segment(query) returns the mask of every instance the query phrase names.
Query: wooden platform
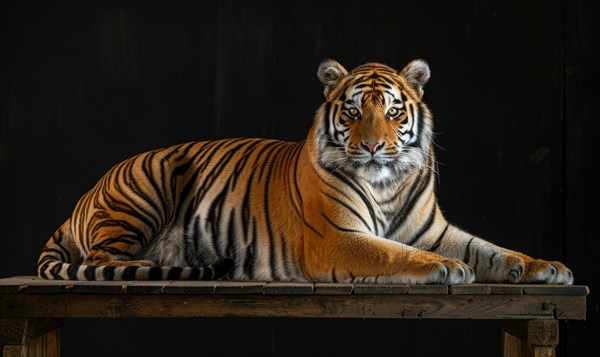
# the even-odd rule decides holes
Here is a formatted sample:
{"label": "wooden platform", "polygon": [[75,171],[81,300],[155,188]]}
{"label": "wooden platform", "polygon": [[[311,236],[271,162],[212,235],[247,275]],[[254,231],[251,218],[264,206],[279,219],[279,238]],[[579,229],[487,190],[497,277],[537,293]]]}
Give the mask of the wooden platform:
{"label": "wooden platform", "polygon": [[0,345],[4,345],[4,356],[27,355],[44,356],[58,356],[60,352],[59,328],[66,318],[185,317],[191,318],[214,317],[330,318],[450,319],[467,319],[498,320],[503,330],[503,356],[553,356],[558,340],[558,320],[586,320],[586,298],[590,290],[585,286],[476,284],[468,285],[398,285],[253,282],[197,281],[105,282],[49,281],[33,277],[14,277],[0,280],[0,320],[1,326]]}

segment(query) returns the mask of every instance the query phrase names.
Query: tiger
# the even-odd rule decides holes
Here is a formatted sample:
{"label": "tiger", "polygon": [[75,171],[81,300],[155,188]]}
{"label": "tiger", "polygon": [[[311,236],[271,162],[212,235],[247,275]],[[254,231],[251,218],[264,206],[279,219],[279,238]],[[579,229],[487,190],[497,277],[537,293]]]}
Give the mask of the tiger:
{"label": "tiger", "polygon": [[38,275],[45,279],[94,280],[233,280],[413,284],[521,283],[573,284],[573,273],[563,263],[532,258],[524,253],[501,247],[447,222],[437,201],[435,188],[436,164],[433,140],[433,115],[423,100],[425,86],[431,75],[429,65],[424,59],[415,59],[399,71],[383,63],[371,62],[360,65],[349,72],[334,59],[326,59],[318,65],[317,75],[323,86],[324,101],[317,109],[305,141],[291,142],[262,138],[234,138],[183,143],[139,154],[114,165],[76,204],[72,213],[45,244],[38,261]]}

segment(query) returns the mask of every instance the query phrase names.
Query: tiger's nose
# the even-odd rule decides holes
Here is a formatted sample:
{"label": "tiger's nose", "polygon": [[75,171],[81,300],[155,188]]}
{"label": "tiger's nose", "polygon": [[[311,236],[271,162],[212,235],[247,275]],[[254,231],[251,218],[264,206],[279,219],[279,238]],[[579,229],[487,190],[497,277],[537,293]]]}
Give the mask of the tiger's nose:
{"label": "tiger's nose", "polygon": [[375,154],[379,149],[383,148],[384,144],[384,141],[365,141],[361,142],[361,145],[368,150],[371,154]]}

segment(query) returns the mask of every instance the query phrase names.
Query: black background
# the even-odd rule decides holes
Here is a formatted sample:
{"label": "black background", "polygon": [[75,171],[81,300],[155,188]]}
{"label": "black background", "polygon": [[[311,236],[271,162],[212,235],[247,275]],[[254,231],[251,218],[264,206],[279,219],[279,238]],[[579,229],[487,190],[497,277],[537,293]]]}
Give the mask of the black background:
{"label": "black background", "polygon": [[[44,243],[69,215],[77,199],[113,164],[139,152],[188,141],[241,136],[303,141],[323,95],[315,70],[324,58],[334,58],[349,69],[365,62],[379,61],[400,69],[413,58],[427,59],[433,72],[424,97],[434,115],[439,169],[438,198],[449,221],[492,242],[542,258],[563,260],[574,272],[577,284],[590,286],[587,322],[561,322],[558,356],[576,356],[597,343],[598,300],[595,296],[600,257],[596,235],[600,153],[594,140],[600,129],[598,27],[593,24],[600,14],[598,2],[592,0],[482,1],[214,1],[128,2],[4,1],[1,6],[0,61],[0,277],[35,274],[37,257]],[[323,353],[342,356],[386,354],[483,356],[500,354],[500,329],[491,321],[418,321],[307,319],[221,319],[67,320],[61,341],[63,356],[154,355],[184,356],[209,355],[302,355]]]}

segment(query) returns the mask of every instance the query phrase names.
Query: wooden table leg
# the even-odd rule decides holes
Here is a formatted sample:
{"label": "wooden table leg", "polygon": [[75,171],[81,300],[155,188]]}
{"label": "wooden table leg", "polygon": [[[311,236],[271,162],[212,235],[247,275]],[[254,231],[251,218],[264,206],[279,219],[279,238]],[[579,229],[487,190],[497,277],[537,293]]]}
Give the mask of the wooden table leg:
{"label": "wooden table leg", "polygon": [[555,348],[558,344],[559,336],[558,325],[558,321],[554,319],[535,319],[531,320],[504,320],[500,322],[503,330],[502,349],[502,355],[505,357],[555,357]]}
{"label": "wooden table leg", "polygon": [[3,349],[2,357],[21,357],[23,336],[26,320],[25,318],[2,318],[0,321],[0,345]]}
{"label": "wooden table leg", "polygon": [[0,325],[4,336],[0,342],[3,346],[3,357],[30,356],[56,357],[60,356],[60,346],[59,329],[64,323],[64,319],[33,319],[0,319]]}

